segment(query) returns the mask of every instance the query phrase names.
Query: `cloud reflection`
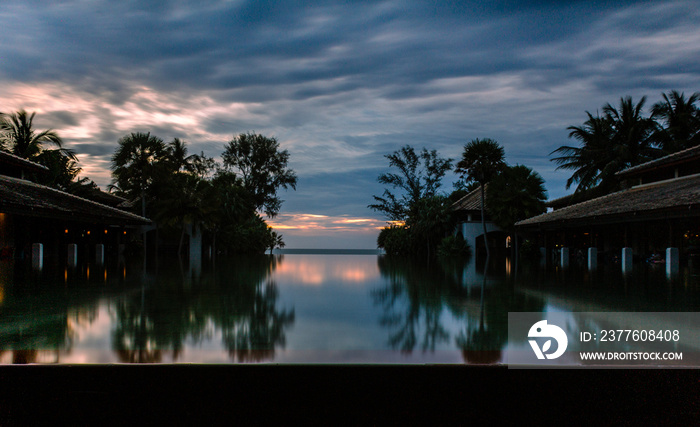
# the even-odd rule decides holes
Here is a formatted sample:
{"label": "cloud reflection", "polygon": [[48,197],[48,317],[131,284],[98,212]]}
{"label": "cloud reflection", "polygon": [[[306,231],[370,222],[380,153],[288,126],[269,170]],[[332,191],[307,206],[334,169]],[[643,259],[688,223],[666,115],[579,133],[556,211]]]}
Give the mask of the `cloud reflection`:
{"label": "cloud reflection", "polygon": [[376,268],[376,258],[372,256],[322,255],[307,256],[301,255],[294,255],[294,262],[287,262],[283,259],[278,265],[274,273],[274,279],[280,282],[314,287],[341,285],[365,286],[372,283],[379,278],[379,273]]}

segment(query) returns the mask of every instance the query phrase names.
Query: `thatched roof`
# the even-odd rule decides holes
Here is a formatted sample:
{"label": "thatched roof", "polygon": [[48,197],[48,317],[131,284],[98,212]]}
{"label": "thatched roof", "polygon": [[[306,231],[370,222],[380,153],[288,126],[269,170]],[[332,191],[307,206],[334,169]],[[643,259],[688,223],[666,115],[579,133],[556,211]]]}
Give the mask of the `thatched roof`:
{"label": "thatched roof", "polygon": [[82,221],[104,224],[125,225],[147,224],[151,222],[149,219],[55,189],[17,178],[0,176],[0,212],[36,217],[54,218],[63,220]]}
{"label": "thatched roof", "polygon": [[637,186],[563,208],[518,222],[515,226],[522,227],[540,226],[545,227],[557,227],[565,225],[580,225],[592,223],[617,223],[662,218],[700,216],[700,174]]}
{"label": "thatched roof", "polygon": [[[461,198],[452,205],[452,210],[463,211],[481,211],[481,197],[480,188],[478,188],[467,194]],[[484,187],[485,195],[488,191],[488,183]],[[488,212],[487,206],[484,211]]]}
{"label": "thatched roof", "polygon": [[99,203],[105,205],[113,207],[120,207],[127,202],[127,200],[114,194],[103,191],[97,188],[90,188],[85,190],[85,194],[79,193],[79,196]]}
{"label": "thatched roof", "polygon": [[17,170],[23,170],[33,172],[37,172],[44,173],[50,171],[47,167],[4,151],[0,150],[0,170],[5,169],[8,167]]}
{"label": "thatched roof", "polygon": [[666,156],[658,159],[654,160],[632,167],[626,169],[615,174],[620,178],[623,179],[636,175],[648,172],[653,170],[676,165],[676,164],[685,163],[694,159],[700,159],[700,145],[699,145]]}

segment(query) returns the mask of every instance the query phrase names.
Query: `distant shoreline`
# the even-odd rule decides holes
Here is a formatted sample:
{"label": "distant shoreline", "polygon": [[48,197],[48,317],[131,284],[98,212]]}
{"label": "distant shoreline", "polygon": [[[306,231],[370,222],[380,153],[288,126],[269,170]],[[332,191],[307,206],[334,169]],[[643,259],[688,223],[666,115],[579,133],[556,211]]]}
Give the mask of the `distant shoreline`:
{"label": "distant shoreline", "polygon": [[273,254],[289,255],[294,254],[315,254],[338,255],[379,255],[385,252],[381,249],[274,249]]}

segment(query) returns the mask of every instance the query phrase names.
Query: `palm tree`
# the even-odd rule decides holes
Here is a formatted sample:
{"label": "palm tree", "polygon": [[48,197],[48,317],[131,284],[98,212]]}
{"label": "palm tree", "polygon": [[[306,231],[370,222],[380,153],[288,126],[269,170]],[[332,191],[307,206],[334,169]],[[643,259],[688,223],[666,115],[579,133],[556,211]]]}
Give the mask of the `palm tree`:
{"label": "palm tree", "polygon": [[618,156],[618,160],[621,169],[643,163],[658,157],[662,154],[654,145],[652,137],[657,126],[655,122],[649,117],[643,117],[642,110],[647,97],[643,97],[635,106],[632,101],[632,97],[620,98],[620,106],[618,110],[608,103],[603,108],[606,119],[610,121],[613,131],[613,143]]}
{"label": "palm tree", "polygon": [[570,132],[568,137],[578,139],[581,143],[581,147],[561,146],[550,154],[563,154],[551,160],[558,164],[557,170],[562,169],[574,170],[573,174],[566,182],[566,189],[570,188],[572,184],[577,183],[576,194],[599,185],[606,186],[611,182],[618,167],[616,163],[616,154],[612,142],[613,129],[609,120],[604,117],[594,116],[587,112],[588,120],[581,126],[571,126],[567,128]]}
{"label": "palm tree", "polygon": [[58,134],[51,129],[36,133],[33,128],[33,120],[36,113],[29,115],[23,109],[11,114],[0,113],[0,133],[1,131],[0,143],[4,150],[19,157],[30,160],[34,160],[41,154],[44,149],[43,145],[47,143],[62,148],[62,141]]}
{"label": "palm tree", "polygon": [[194,162],[198,156],[196,154],[188,156],[187,143],[179,138],[174,138],[166,147],[166,155],[169,166],[175,172],[181,171],[190,172],[194,172]]}
{"label": "palm tree", "polygon": [[[39,181],[45,184],[63,189],[67,188],[71,181],[77,176],[81,169],[77,164],[77,158],[74,151],[62,147],[63,142],[56,132],[50,129],[37,133],[33,128],[33,120],[36,113],[29,114],[23,109],[15,113],[8,114],[0,113],[0,149],[22,158],[41,164],[49,168],[50,174]],[[44,145],[52,145],[58,148],[48,149]]]}
{"label": "palm tree", "polygon": [[700,144],[700,111],[695,104],[700,98],[700,93],[695,92],[689,98],[685,98],[684,93],[680,93],[676,91],[672,91],[668,94],[662,94],[663,100],[653,105],[652,110],[652,118],[662,121],[664,126],[655,133],[654,138],[664,151],[669,154],[687,148]]}
{"label": "palm tree", "polygon": [[490,184],[486,201],[495,223],[503,229],[510,230],[514,236],[516,257],[518,246],[518,238],[514,228],[516,222],[546,212],[545,202],[547,197],[543,179],[538,173],[523,165],[504,168],[503,173],[493,179]]}
{"label": "palm tree", "polygon": [[146,216],[146,194],[156,174],[156,165],[165,158],[166,148],[163,140],[148,133],[138,132],[123,137],[118,140],[119,147],[111,158],[114,184],[128,195],[132,197],[140,196],[142,204],[142,216]]}
{"label": "palm tree", "polygon": [[497,141],[488,138],[482,139],[477,138],[465,144],[462,159],[457,163],[455,171],[462,174],[466,179],[478,182],[481,190],[481,218],[484,235],[484,240],[488,257],[490,255],[485,222],[485,215],[484,204],[485,194],[484,190],[485,184],[504,169],[506,165],[504,158],[505,157],[504,150]]}
{"label": "palm tree", "polygon": [[653,136],[658,125],[651,118],[642,116],[642,111],[646,98],[642,98],[637,104],[633,103],[631,97],[621,98],[619,109],[607,103],[603,108],[603,117],[586,112],[588,119],[582,126],[569,126],[569,138],[575,138],[581,142],[580,147],[562,146],[549,154],[563,154],[551,160],[560,165],[556,168],[574,170],[573,174],[567,181],[567,190],[574,182],[578,184],[575,194],[595,188],[605,193],[612,191],[617,184],[614,174],[624,169],[657,158],[661,153],[654,145]]}

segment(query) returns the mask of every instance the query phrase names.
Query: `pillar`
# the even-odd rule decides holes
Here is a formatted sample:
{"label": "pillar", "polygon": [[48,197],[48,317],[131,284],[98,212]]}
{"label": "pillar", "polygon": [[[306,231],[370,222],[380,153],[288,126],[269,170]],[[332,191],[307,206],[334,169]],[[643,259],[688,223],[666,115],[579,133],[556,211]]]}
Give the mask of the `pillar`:
{"label": "pillar", "polygon": [[670,247],[666,249],[666,261],[665,259],[666,267],[666,271],[668,276],[674,275],[679,272],[679,249],[674,247]]}
{"label": "pillar", "polygon": [[597,248],[593,247],[589,247],[588,250],[588,268],[589,270],[593,270],[597,269]]}
{"label": "pillar", "polygon": [[95,260],[98,265],[102,265],[104,262],[104,245],[102,244],[97,244],[95,254],[96,252],[95,259]]}
{"label": "pillar", "polygon": [[77,256],[78,248],[77,244],[68,244],[67,255],[67,262],[69,266],[74,267],[77,265]]}
{"label": "pillar", "polygon": [[31,261],[33,269],[41,270],[43,267],[43,244],[39,243],[34,243],[32,246],[32,250]]}
{"label": "pillar", "polygon": [[561,250],[561,254],[560,263],[562,267],[568,267],[569,261],[569,248],[567,247],[562,247]]}
{"label": "pillar", "polygon": [[547,262],[547,251],[545,247],[540,247],[540,266],[545,267]]}
{"label": "pillar", "polygon": [[633,263],[633,253],[632,248],[628,247],[624,247],[622,249],[622,253],[621,260],[623,274],[624,273],[631,271]]}

